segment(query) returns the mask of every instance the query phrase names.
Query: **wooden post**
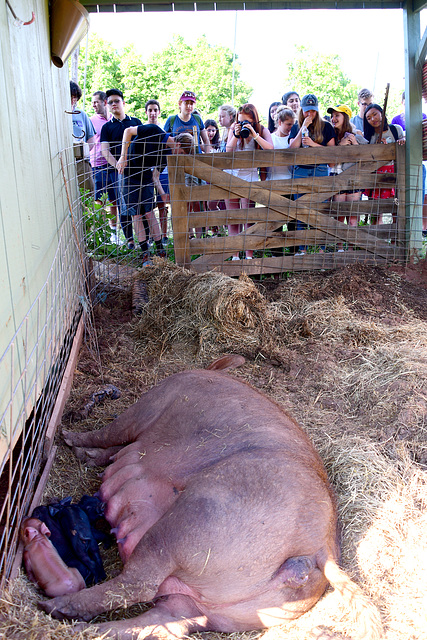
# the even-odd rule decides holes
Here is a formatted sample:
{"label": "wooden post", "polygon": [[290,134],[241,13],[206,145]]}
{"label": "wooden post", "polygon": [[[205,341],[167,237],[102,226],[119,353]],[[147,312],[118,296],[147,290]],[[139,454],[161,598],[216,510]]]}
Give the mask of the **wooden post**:
{"label": "wooden post", "polygon": [[410,259],[418,255],[422,247],[422,201],[423,197],[422,182],[422,111],[421,72],[416,66],[418,50],[420,45],[420,17],[419,12],[414,11],[412,3],[406,2],[403,9],[404,19],[405,54],[405,110],[406,132],[406,155],[405,180],[406,192],[405,196],[406,204],[406,217],[407,245],[408,249],[407,258]]}
{"label": "wooden post", "polygon": [[189,268],[191,260],[189,241],[189,226],[187,202],[184,195],[185,183],[185,174],[183,166],[179,161],[180,156],[176,155],[172,155],[168,157],[168,169],[172,222],[174,248],[176,264]]}

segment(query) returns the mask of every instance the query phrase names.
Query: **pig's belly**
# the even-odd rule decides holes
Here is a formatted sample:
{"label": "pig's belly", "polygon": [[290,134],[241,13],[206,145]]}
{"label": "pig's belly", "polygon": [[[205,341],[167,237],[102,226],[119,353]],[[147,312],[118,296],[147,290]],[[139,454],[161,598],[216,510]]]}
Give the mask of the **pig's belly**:
{"label": "pig's belly", "polygon": [[134,467],[128,469],[130,473],[126,474],[127,468],[123,467],[116,475],[120,474],[120,482],[113,486],[115,491],[111,492],[111,482],[115,476],[106,481],[107,488],[102,485],[100,491],[101,499],[106,500],[105,517],[112,527],[112,532],[116,536],[121,557],[125,564],[135,547],[147,531],[164,515],[180,494],[180,490],[171,480],[154,476],[144,471],[140,465],[138,475]]}

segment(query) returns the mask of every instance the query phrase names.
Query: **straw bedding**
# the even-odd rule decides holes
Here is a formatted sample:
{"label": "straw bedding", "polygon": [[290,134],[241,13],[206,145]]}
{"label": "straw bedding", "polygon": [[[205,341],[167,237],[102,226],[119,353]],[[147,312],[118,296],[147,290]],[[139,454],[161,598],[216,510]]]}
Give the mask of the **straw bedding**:
{"label": "straw bedding", "polygon": [[[342,531],[342,566],[380,609],[387,640],[422,640],[426,639],[427,546],[427,289],[418,282],[413,284],[391,270],[356,265],[328,273],[304,274],[276,283],[265,281],[256,285],[249,279],[232,280],[216,272],[200,276],[159,262],[143,272],[149,302],[140,304],[141,315],[132,321],[130,293],[110,295],[95,311],[96,339],[83,347],[66,412],[78,411],[103,383],[119,386],[122,396],[95,407],[87,419],[70,425],[78,430],[97,429],[134,402],[142,392],[172,373],[208,364],[213,358],[229,351],[247,356],[246,365],[232,372],[280,402],[306,429],[323,458],[336,493]],[[0,637],[50,640],[73,637],[71,627],[51,620],[36,608],[37,591],[23,576],[12,582],[0,601]],[[354,637],[354,626],[331,589],[312,610],[291,625],[258,632],[231,635],[234,640],[277,640],[340,639]],[[88,469],[76,461],[57,435],[58,453],[45,494],[45,500],[72,494],[77,500],[84,492],[93,493],[99,487],[98,469]],[[121,571],[115,548],[102,554],[109,578]],[[96,632],[76,630],[77,638],[97,638]],[[225,634],[207,633],[202,637],[215,640]]]}

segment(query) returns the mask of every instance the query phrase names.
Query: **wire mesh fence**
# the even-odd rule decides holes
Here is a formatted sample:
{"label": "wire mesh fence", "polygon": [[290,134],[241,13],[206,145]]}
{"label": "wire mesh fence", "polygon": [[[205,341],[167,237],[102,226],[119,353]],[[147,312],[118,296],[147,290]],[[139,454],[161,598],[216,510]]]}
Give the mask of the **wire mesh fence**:
{"label": "wire mesh fence", "polygon": [[[103,204],[87,202],[85,217],[87,247],[99,270],[114,269],[116,265],[142,267],[156,254],[198,272],[215,269],[234,276],[244,272],[250,275],[262,275],[312,269],[326,269],[361,261],[373,264],[405,261],[412,227],[420,229],[415,246],[421,255],[423,248],[421,229],[421,208],[414,205],[422,200],[423,182],[421,167],[413,167],[417,189],[410,194],[414,217],[408,220],[406,210],[408,195],[405,189],[404,146],[391,144],[307,149],[201,154],[172,154],[168,156],[166,170],[147,181],[146,170],[155,164],[155,159],[148,160],[139,175],[145,174],[139,183],[135,172],[130,180],[124,171],[122,210],[117,221],[108,220],[109,208],[104,198]],[[285,168],[289,177],[276,179],[273,173]]]}
{"label": "wire mesh fence", "polygon": [[[201,154],[171,153],[165,161],[164,148],[138,158],[144,172],[118,174],[113,168],[108,183],[114,187],[113,197],[106,184],[96,193],[78,191],[73,150],[65,150],[54,163],[57,168],[55,188],[64,199],[68,215],[59,226],[57,249],[46,281],[0,359],[4,393],[0,417],[0,587],[9,574],[18,538],[18,525],[29,505],[44,456],[43,448],[46,431],[64,371],[80,314],[85,310],[86,324],[90,325],[90,306],[105,297],[110,286],[131,284],[135,269],[149,265],[154,254],[198,272],[214,269],[235,277],[244,272],[256,276],[311,269],[328,269],[360,261],[372,264],[406,261],[409,238],[416,236],[415,247],[422,253],[421,213],[407,217],[408,196],[414,212],[422,210],[414,205],[422,200],[423,182],[420,167],[410,168],[417,188],[408,194],[405,188],[404,146],[393,145]],[[86,186],[90,165],[79,169],[80,186]]]}
{"label": "wire mesh fence", "polygon": [[[83,309],[87,304],[84,271],[84,250],[81,223],[81,199],[72,198],[73,189],[69,183],[69,175],[74,175],[74,159],[69,152],[65,151],[51,162],[55,173],[54,187],[59,200],[64,195],[64,203],[68,202],[70,209],[57,230],[56,239],[57,244],[44,284],[35,296],[28,310],[0,358],[1,383],[2,387],[0,421],[0,589],[9,576],[16,550],[19,534],[19,524],[28,509],[45,455],[44,448],[45,436],[67,363],[77,325]],[[26,273],[26,280],[31,288],[32,274]]]}

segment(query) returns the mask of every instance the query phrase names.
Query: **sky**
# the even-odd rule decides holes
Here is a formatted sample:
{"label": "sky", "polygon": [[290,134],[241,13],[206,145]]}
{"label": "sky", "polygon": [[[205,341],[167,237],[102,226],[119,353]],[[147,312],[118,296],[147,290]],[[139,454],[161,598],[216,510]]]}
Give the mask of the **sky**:
{"label": "sky", "polygon": [[90,19],[91,25],[89,35],[96,33],[119,49],[126,44],[133,43],[145,60],[155,51],[163,49],[175,34],[182,35],[190,45],[204,34],[210,44],[227,46],[233,51],[236,33],[236,52],[241,68],[241,78],[253,86],[254,90],[251,100],[261,113],[267,113],[269,104],[280,99],[282,94],[291,87],[285,86],[286,63],[293,55],[295,45],[304,44],[320,54],[336,54],[341,57],[343,70],[359,88],[367,87],[374,91],[375,99],[381,103],[384,98],[386,84],[390,81],[391,89],[400,92],[404,89],[404,55],[403,10],[375,10],[245,11],[137,13],[113,13],[91,14]]}

